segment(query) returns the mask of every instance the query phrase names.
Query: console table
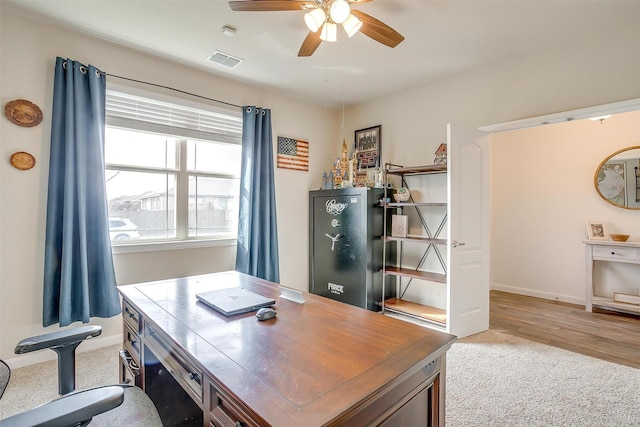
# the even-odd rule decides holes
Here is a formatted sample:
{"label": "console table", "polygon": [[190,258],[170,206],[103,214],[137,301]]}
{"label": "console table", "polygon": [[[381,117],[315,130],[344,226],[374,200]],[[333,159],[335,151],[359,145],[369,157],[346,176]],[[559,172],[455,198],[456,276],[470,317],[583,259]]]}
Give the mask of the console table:
{"label": "console table", "polygon": [[[316,295],[304,293],[305,302],[300,304],[281,297],[277,284],[235,272],[224,272],[119,287],[123,300],[124,351],[121,355],[121,380],[141,386],[155,403],[165,425],[229,426],[420,425],[444,425],[445,378],[446,352],[455,341],[454,336],[395,319]],[[196,300],[196,293],[237,286],[276,300],[277,318],[259,322],[253,313],[224,317]]]}
{"label": "console table", "polygon": [[590,312],[594,306],[606,309],[634,313],[640,313],[640,305],[636,305],[632,304],[614,301],[612,297],[596,295],[594,289],[595,285],[593,280],[594,264],[595,261],[640,264],[640,242],[621,242],[602,240],[589,240],[584,242],[586,246],[586,310]]}

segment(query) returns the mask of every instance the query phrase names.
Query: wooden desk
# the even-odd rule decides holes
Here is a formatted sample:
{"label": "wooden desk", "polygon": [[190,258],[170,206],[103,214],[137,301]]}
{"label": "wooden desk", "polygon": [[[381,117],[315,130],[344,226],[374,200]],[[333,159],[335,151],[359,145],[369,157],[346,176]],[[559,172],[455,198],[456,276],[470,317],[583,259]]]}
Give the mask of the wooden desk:
{"label": "wooden desk", "polygon": [[[225,272],[119,287],[123,297],[124,347],[141,367],[141,374],[134,378],[124,362],[120,379],[133,380],[147,392],[157,404],[166,424],[178,423],[163,417],[184,416],[177,407],[178,395],[166,382],[160,387],[158,381],[171,377],[195,404],[198,413],[193,418],[193,423],[206,426],[246,425],[305,426],[336,425],[444,425],[445,376],[445,353],[455,340],[453,336],[305,292],[306,303],[300,304],[281,298],[276,284],[234,272]],[[228,317],[218,314],[195,299],[197,292],[239,286],[276,300],[277,318],[259,323],[253,313]]]}

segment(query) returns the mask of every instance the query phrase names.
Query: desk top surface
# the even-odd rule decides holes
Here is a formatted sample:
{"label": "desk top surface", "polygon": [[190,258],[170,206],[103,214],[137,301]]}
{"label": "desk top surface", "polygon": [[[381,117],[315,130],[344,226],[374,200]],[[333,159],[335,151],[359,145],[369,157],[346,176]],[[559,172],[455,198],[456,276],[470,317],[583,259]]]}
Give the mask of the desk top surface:
{"label": "desk top surface", "polygon": [[[235,272],[224,272],[119,287],[121,294],[140,311],[147,321],[165,333],[181,351],[197,361],[227,392],[246,403],[252,410],[264,416],[267,421],[284,419],[308,419],[337,415],[413,370],[422,369],[427,363],[444,354],[455,340],[453,336],[305,292],[305,303],[301,304],[282,298],[276,284]],[[214,311],[195,299],[197,293],[238,286],[276,300],[277,317],[267,321],[257,321],[254,312],[228,317]]]}
{"label": "desk top surface", "polygon": [[636,248],[640,247],[640,242],[634,241],[627,241],[625,242],[609,240],[584,240],[583,243],[587,245],[594,246],[606,246],[629,247]]}

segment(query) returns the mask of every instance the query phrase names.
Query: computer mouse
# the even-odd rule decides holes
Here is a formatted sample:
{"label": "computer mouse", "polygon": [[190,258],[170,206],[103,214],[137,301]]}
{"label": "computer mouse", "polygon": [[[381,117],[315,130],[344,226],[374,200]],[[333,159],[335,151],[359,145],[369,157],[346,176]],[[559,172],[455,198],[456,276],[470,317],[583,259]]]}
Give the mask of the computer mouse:
{"label": "computer mouse", "polygon": [[256,314],[257,319],[260,321],[268,320],[273,318],[277,315],[276,311],[273,308],[267,307],[258,310]]}

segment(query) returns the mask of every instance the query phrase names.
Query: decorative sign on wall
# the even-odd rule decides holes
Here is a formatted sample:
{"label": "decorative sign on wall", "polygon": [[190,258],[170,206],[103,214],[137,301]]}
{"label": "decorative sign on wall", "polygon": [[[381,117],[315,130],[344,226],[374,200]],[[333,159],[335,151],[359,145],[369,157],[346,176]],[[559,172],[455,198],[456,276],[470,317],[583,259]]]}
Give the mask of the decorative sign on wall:
{"label": "decorative sign on wall", "polygon": [[304,171],[308,171],[309,145],[307,141],[296,140],[296,139],[278,136],[277,143],[277,167],[280,168]]}

